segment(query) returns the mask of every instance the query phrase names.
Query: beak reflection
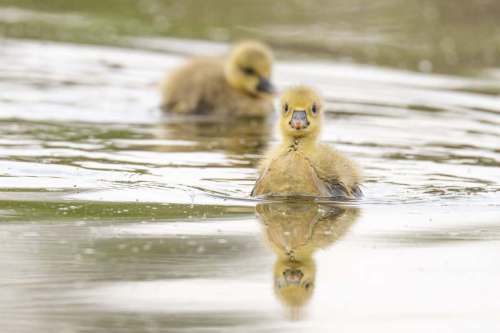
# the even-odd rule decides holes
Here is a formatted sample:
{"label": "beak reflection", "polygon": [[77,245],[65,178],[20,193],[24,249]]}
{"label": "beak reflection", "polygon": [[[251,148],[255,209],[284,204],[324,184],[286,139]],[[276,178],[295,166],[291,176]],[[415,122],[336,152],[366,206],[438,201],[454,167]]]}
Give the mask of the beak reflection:
{"label": "beak reflection", "polygon": [[302,271],[299,269],[286,269],[283,273],[284,280],[285,280],[287,284],[300,284],[302,279],[304,275]]}

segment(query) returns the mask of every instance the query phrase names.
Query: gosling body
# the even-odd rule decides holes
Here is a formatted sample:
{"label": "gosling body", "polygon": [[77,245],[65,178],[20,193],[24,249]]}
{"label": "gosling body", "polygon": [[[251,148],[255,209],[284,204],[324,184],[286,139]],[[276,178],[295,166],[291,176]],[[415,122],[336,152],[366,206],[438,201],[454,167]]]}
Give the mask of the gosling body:
{"label": "gosling body", "polygon": [[296,87],[285,92],[281,100],[281,111],[280,126],[283,138],[281,144],[269,152],[260,164],[259,171],[259,177],[252,192],[253,196],[304,196],[356,198],[362,195],[360,188],[362,178],[359,169],[355,163],[333,148],[326,144],[318,142],[318,136],[320,132],[322,120],[322,100],[314,91],[306,87]]}
{"label": "gosling body", "polygon": [[235,46],[227,58],[198,58],[193,60],[176,70],[162,83],[162,106],[165,111],[181,114],[205,114],[247,116],[264,116],[273,112],[273,103],[272,98],[273,88],[270,82],[272,59],[271,51],[265,46],[257,42],[245,42]]}

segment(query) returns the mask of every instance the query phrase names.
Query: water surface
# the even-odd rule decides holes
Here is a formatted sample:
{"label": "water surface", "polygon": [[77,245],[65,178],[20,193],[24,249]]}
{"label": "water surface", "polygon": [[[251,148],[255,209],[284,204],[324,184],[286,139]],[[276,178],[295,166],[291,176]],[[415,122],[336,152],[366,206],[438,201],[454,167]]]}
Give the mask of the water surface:
{"label": "water surface", "polygon": [[482,331],[494,332],[499,329],[500,296],[498,255],[500,247],[500,117],[498,70],[488,69],[471,76],[421,73],[331,61],[278,60],[274,78],[280,89],[296,82],[314,85],[327,99],[323,139],[362,164],[366,177],[364,199],[358,203],[263,203],[248,197],[256,177],[255,166],[266,147],[277,141],[273,121],[248,120],[224,123],[211,119],[175,119],[162,116],[158,109],[157,85],[162,76],[184,60],[183,53],[215,53],[225,45],[165,40],[172,52],[160,53],[135,49],[4,39],[0,49],[0,314],[0,323],[6,332],[283,332],[380,331],[389,332],[435,330],[446,332],[471,331],[480,323]]}

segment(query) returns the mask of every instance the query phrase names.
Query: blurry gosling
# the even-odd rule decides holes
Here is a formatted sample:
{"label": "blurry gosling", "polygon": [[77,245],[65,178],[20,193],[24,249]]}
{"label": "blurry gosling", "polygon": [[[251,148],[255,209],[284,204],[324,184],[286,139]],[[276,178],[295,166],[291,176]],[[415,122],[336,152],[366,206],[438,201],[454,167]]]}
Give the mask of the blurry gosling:
{"label": "blurry gosling", "polygon": [[260,164],[259,171],[260,176],[252,192],[252,196],[308,196],[354,198],[361,196],[360,184],[362,179],[358,167],[346,157],[326,144],[317,142],[322,123],[323,104],[322,100],[314,90],[304,86],[299,86],[285,91],[281,98],[280,127],[283,139],[280,145],[268,153]]}
{"label": "blurry gosling", "polygon": [[273,112],[273,95],[274,89],[270,81],[272,70],[273,55],[269,48],[263,44],[256,41],[248,41],[237,44],[226,58],[212,58],[208,57],[195,59],[177,69],[162,84],[162,107],[165,111],[181,114],[205,114],[247,116],[264,116]]}

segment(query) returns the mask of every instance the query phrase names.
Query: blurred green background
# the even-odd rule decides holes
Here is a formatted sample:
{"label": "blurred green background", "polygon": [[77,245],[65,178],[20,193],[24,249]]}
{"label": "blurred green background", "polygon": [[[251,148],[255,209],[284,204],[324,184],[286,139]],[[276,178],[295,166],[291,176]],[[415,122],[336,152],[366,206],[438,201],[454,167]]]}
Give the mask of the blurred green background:
{"label": "blurred green background", "polygon": [[287,56],[330,59],[380,65],[428,72],[461,73],[471,74],[488,67],[494,67],[500,65],[500,1],[492,0],[385,0],[381,1],[363,0],[315,0],[311,1],[281,0],[272,1],[262,0],[247,1],[239,0],[179,0],[0,0],[0,36],[111,45],[128,45],[129,37],[167,37],[204,39],[222,41],[230,41],[245,38],[260,38],[271,44],[282,55],[286,52]]}

